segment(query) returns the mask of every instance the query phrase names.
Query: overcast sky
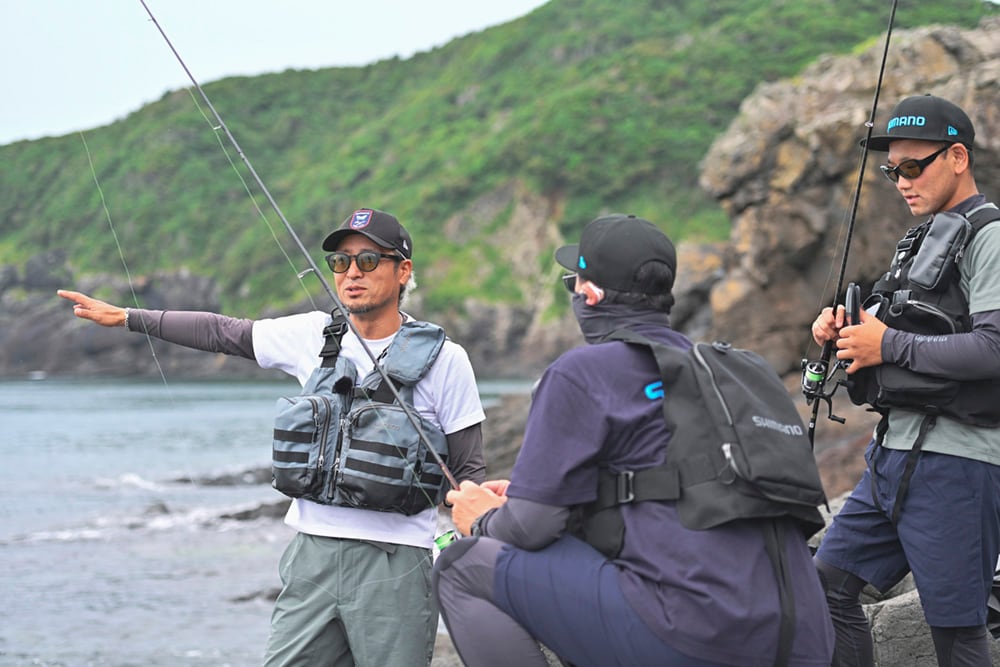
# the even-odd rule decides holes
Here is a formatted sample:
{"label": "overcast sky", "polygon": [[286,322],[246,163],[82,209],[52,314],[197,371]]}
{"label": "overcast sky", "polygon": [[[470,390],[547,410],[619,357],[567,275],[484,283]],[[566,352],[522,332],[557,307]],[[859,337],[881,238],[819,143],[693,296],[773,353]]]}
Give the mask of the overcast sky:
{"label": "overcast sky", "polygon": [[[332,66],[362,65],[397,55],[404,58],[444,44],[454,38],[517,18],[544,4],[543,0],[240,0],[144,0],[198,82],[202,84],[228,76]],[[0,23],[0,144],[74,132],[110,123],[173,90],[191,84],[139,0],[1,0]]]}

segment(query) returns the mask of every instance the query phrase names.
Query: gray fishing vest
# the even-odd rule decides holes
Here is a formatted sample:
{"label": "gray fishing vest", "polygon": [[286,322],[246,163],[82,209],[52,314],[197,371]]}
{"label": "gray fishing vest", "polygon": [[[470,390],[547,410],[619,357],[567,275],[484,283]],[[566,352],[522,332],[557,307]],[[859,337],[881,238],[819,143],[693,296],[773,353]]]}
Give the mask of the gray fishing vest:
{"label": "gray fishing vest", "polygon": [[354,363],[340,357],[340,340],[346,330],[346,322],[335,316],[333,323],[324,330],[323,364],[314,370],[299,396],[278,399],[273,442],[273,487],[288,496],[321,503],[413,515],[442,502],[447,489],[445,474],[428,448],[432,448],[447,462],[448,448],[444,432],[413,410],[413,387],[424,377],[435,361],[446,339],[442,328],[427,322],[405,322],[378,361],[420,427],[418,431],[376,368],[358,383]]}

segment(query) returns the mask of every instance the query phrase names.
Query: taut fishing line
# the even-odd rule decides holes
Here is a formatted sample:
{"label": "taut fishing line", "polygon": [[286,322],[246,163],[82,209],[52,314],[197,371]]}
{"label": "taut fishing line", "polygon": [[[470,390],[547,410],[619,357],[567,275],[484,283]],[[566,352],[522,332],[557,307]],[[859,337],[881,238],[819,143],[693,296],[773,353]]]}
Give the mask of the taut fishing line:
{"label": "taut fishing line", "polygon": [[[826,342],[823,346],[820,359],[812,361],[803,360],[801,387],[808,404],[812,406],[808,430],[809,442],[813,444],[820,403],[826,403],[828,410],[828,418],[843,424],[844,419],[833,414],[832,398],[837,389],[844,381],[838,381],[830,391],[826,391],[826,383],[843,367],[839,360],[831,366],[830,359],[833,354],[834,344],[832,340]],[[883,80],[898,1],[893,0],[890,13],[879,71],[872,102],[869,118],[866,124],[866,136],[862,150],[858,174],[844,246],[840,269],[832,301],[832,306],[836,312],[838,305],[838,298],[842,291],[857,214],[869,149],[868,145],[872,134]]]}
{"label": "taut fishing line", "polygon": [[[138,297],[135,291],[131,272],[116,230],[113,223],[109,207],[95,167],[92,155],[83,132],[79,133],[87,158],[92,177],[100,197],[102,207],[122,265],[124,270],[133,302],[136,308],[140,307]],[[160,363],[151,337],[146,329],[145,323],[143,323],[144,332],[150,351],[158,372],[171,401],[173,401],[173,397],[163,369]]]}
{"label": "taut fishing line", "polygon": [[[347,327],[357,338],[361,346],[393,397],[415,429],[420,440],[441,468],[452,489],[458,489],[458,483],[443,459],[429,442],[410,406],[404,401],[383,367],[348,316],[348,312],[334,290],[324,276],[297,234],[219,113],[176,49],[150,9],[145,0],[139,0],[143,7],[211,114],[211,118],[196,104],[215,134],[233,169],[239,174],[237,166],[230,156],[223,141],[218,135],[219,130],[225,133],[228,142],[235,151],[265,198],[308,263],[308,269],[300,272],[296,270],[293,263],[289,260],[300,282],[305,274],[312,272],[320,282],[338,311],[344,314]],[[240,179],[252,200],[253,196],[245,179],[240,174]],[[267,222],[266,216],[254,200],[254,205],[263,219]],[[436,506],[427,492],[421,489],[422,493],[431,500],[431,507]],[[272,228],[272,235],[280,247]]]}

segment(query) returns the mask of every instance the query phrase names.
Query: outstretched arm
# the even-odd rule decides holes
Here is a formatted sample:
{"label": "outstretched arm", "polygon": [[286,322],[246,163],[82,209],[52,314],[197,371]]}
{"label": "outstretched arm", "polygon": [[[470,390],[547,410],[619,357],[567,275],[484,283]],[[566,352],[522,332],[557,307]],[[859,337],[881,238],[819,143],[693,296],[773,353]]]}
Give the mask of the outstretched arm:
{"label": "outstretched arm", "polygon": [[127,309],[109,304],[78,292],[59,290],[58,295],[74,302],[74,313],[77,317],[90,320],[107,327],[126,326],[129,330],[140,332],[165,341],[203,351],[217,352],[251,359],[255,359],[252,337],[253,321],[248,319],[239,319],[208,312],[184,311],[162,311],[131,308]]}

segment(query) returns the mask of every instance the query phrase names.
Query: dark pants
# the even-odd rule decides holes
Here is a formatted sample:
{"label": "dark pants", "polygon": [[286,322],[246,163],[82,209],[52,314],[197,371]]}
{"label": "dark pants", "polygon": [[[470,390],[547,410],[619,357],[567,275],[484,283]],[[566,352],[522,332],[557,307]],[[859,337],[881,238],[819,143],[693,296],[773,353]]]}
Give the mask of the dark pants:
{"label": "dark pants", "polygon": [[[823,582],[837,637],[834,666],[873,665],[873,650],[869,627],[858,596],[867,582],[886,592],[912,570],[941,667],[990,666],[989,640],[985,624],[988,599],[1000,546],[1000,466],[948,455],[922,452],[904,499],[896,496],[909,452],[870,446],[866,456],[870,465],[824,537],[815,561]],[[898,524],[889,520],[896,503],[902,503]],[[875,469],[877,477],[873,483],[871,468]]]}
{"label": "dark pants", "polygon": [[[832,667],[872,667],[874,663],[874,649],[867,618],[860,601],[860,593],[867,583],[856,576],[833,567],[817,558],[816,565],[827,596],[827,600],[836,634],[836,641]],[[942,667],[991,667],[990,642],[986,625],[968,627],[930,628],[938,663]]]}
{"label": "dark pants", "polygon": [[480,667],[544,667],[548,664],[538,645],[539,641],[576,667],[644,667],[717,667],[717,663],[690,658],[659,640],[632,611],[619,589],[617,568],[590,546],[571,537],[563,537],[540,551],[524,551],[489,538],[466,538],[448,546],[435,564],[433,583],[442,615],[455,646],[465,664]]}

